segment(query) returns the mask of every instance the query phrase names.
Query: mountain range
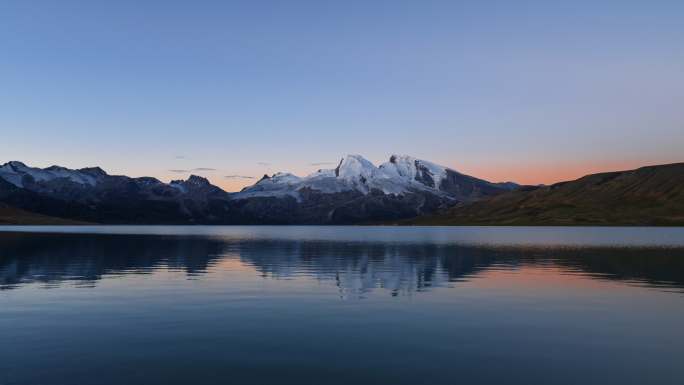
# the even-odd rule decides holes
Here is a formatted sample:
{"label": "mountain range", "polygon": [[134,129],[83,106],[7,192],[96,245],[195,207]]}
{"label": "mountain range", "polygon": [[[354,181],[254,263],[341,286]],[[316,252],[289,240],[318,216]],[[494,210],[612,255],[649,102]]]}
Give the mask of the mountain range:
{"label": "mountain range", "polygon": [[0,223],[29,224],[68,224],[91,223],[114,224],[379,224],[454,225],[684,225],[684,163],[644,167],[635,170],[593,174],[571,181],[545,186],[522,186],[512,182],[495,183],[464,174],[431,162],[404,155],[393,155],[378,167],[360,155],[346,155],[334,169],[322,169],[303,177],[287,173],[266,174],[256,183],[237,192],[227,192],[196,175],[166,183],[151,177],[134,178],[109,174],[98,167],[72,169],[56,166],[40,169],[13,160],[0,166]]}
{"label": "mountain range", "polygon": [[398,220],[436,213],[453,206],[501,194],[520,187],[514,183],[494,183],[463,174],[449,168],[405,155],[392,155],[388,161],[377,167],[359,154],[343,156],[335,169],[322,169],[303,178],[289,173],[266,175],[255,184],[235,193],[229,193],[212,184],[205,178],[193,175],[186,180],[177,180],[166,183],[151,177],[134,178],[109,174],[98,167],[75,169],[53,166],[44,169],[26,166],[23,162],[11,161],[0,167],[0,214],[11,212],[14,219],[5,222],[21,222],[22,212],[32,216],[28,223],[40,217],[43,224],[47,218],[93,223],[132,224],[351,224]]}

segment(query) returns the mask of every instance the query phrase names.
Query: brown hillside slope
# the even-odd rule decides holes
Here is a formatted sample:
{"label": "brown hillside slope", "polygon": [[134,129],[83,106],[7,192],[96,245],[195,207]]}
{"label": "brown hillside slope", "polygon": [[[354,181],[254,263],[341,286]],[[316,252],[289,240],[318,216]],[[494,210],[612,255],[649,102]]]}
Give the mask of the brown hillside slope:
{"label": "brown hillside slope", "polygon": [[684,225],[684,163],[644,167],[635,170],[588,175],[573,181],[559,183],[549,186],[524,188],[470,204],[455,207],[440,215],[418,218],[409,222],[410,224],[429,225]]}
{"label": "brown hillside slope", "polygon": [[0,225],[70,225],[87,224],[82,222],[36,214],[0,203]]}

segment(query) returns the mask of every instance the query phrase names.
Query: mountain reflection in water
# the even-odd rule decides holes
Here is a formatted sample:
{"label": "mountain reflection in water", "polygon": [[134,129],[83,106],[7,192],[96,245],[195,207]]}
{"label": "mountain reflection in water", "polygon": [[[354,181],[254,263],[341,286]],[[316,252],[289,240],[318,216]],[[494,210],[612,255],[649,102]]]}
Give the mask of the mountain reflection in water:
{"label": "mountain reflection in water", "polygon": [[292,279],[307,278],[336,285],[342,298],[361,298],[372,290],[387,291],[391,296],[406,295],[445,286],[457,287],[459,282],[473,279],[487,271],[516,270],[525,267],[556,269],[562,275],[579,275],[593,279],[622,281],[628,284],[680,291],[684,288],[684,248],[503,246],[482,246],[423,243],[356,242],[327,240],[247,239],[224,239],[220,237],[144,235],[80,234],[42,234],[2,233],[0,237],[0,289],[11,289],[34,283],[42,283],[46,289],[68,283],[86,287],[96,285],[103,277],[153,273],[165,270],[185,272],[188,278],[201,280],[204,275],[222,270],[227,262],[236,263],[242,268],[247,267],[245,274],[254,274],[266,279]]}

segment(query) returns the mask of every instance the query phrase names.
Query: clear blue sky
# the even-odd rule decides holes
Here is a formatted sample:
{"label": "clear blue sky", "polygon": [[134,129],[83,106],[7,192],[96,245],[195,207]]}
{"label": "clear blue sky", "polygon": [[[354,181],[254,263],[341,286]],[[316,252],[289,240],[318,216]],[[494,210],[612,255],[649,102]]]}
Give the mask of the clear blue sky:
{"label": "clear blue sky", "polygon": [[684,160],[684,1],[238,1],[5,1],[0,2],[0,162],[17,159],[38,166],[57,164],[72,167],[99,165],[113,173],[155,176],[164,179],[187,177],[187,173],[168,171],[213,168],[195,171],[230,190],[254,181],[225,175],[258,176],[280,170],[306,173],[322,166],[310,163],[335,162],[345,153],[361,153],[378,164],[392,153],[406,153],[493,180],[514,180],[526,183],[546,183],[595,171]]}

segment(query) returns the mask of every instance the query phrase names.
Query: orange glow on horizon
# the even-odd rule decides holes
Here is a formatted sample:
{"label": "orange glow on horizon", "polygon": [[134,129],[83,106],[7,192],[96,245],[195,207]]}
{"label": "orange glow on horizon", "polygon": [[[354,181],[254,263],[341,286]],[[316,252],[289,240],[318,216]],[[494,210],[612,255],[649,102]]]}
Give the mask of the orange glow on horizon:
{"label": "orange glow on horizon", "polygon": [[510,181],[527,185],[550,184],[577,179],[590,174],[630,170],[658,163],[653,163],[633,161],[617,161],[597,163],[592,161],[569,163],[554,162],[550,161],[545,164],[531,163],[492,164],[486,165],[472,165],[459,169],[457,171],[493,182],[505,182]]}

